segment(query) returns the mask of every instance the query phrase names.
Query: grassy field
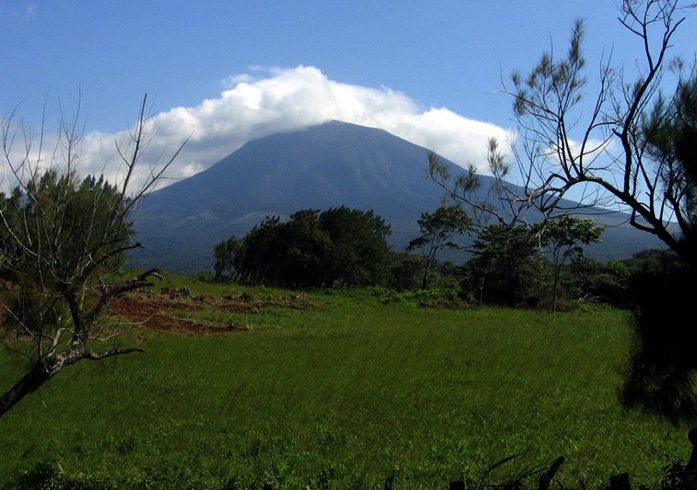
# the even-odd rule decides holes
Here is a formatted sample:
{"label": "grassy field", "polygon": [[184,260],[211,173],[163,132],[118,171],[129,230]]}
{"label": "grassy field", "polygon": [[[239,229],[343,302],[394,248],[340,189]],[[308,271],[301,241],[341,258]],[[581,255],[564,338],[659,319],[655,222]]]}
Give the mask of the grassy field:
{"label": "grassy field", "polygon": [[[608,309],[590,309],[564,314],[482,308],[455,310],[418,307],[418,303],[361,292],[316,293],[300,299],[298,309],[280,305],[246,313],[180,312],[206,321],[243,326],[248,330],[201,336],[154,333],[133,326],[121,341],[136,342],[147,351],[97,363],[84,362],[67,370],[0,420],[0,480],[12,489],[21,473],[57,472],[96,484],[92,488],[260,488],[269,481],[281,488],[383,488],[386,477],[394,474],[394,489],[447,488],[448,480],[479,479],[490,466],[509,455],[522,454],[486,477],[491,484],[531,467],[567,457],[557,479],[567,488],[577,487],[580,479],[591,489],[607,483],[608,475],[629,471],[634,485],[659,483],[664,465],[689,458],[688,427],[675,427],[638,413],[623,411],[616,400],[620,369],[628,351],[630,338],[625,313]],[[258,301],[290,292],[190,283],[193,294],[247,294]],[[0,388],[6,389],[22,370],[3,352],[0,359]]]}

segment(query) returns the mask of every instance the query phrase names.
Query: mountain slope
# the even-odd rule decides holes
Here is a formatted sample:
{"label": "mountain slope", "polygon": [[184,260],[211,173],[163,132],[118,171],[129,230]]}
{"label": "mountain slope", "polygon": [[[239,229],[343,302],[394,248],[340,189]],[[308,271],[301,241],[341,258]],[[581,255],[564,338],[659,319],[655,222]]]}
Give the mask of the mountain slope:
{"label": "mountain slope", "polygon": [[[240,237],[267,215],[288,216],[301,208],[325,209],[343,205],[364,210],[373,210],[392,226],[391,242],[399,252],[418,234],[417,222],[422,211],[434,211],[444,192],[427,177],[427,150],[383,131],[335,121],[294,132],[276,134],[252,141],[205,171],[156,192],[144,199],[134,214],[137,237],[147,248],[132,255],[131,264],[144,267],[154,266],[178,272],[191,272],[211,269],[214,261],[212,250],[216,243],[233,235]],[[603,239],[614,244],[614,250],[595,246],[601,258],[622,258],[642,249],[658,245],[651,237],[630,229],[631,239],[625,235],[626,226],[609,228]],[[455,171],[460,168],[452,164]]]}
{"label": "mountain slope", "polygon": [[331,122],[296,132],[276,134],[250,142],[209,169],[148,196],[134,215],[138,238],[147,248],[132,257],[134,265],[156,265],[170,270],[191,271],[211,268],[213,259],[212,251],[214,244],[232,235],[240,236],[268,215],[288,216],[297,210],[306,208],[323,209],[344,205],[354,208],[374,211],[392,225],[392,242],[402,246],[414,237],[420,212],[435,210],[443,193],[427,176],[427,150],[382,131],[339,122]]}

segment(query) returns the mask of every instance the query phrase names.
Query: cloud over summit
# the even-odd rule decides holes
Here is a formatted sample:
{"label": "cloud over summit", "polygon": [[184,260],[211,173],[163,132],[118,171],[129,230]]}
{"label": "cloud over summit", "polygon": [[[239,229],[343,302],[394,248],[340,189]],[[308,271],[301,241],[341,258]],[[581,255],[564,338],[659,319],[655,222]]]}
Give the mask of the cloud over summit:
{"label": "cloud over summit", "polygon": [[[465,165],[469,162],[482,162],[488,138],[494,136],[504,140],[510,135],[506,129],[487,123],[468,119],[445,108],[423,108],[404,93],[386,87],[372,88],[338,82],[330,79],[316,67],[300,66],[292,69],[250,69],[250,73],[237,74],[223,81],[226,88],[217,98],[206,99],[195,107],[176,107],[157,114],[148,121],[151,141],[144,163],[156,156],[171,154],[188,138],[188,142],[167,173],[171,179],[186,178],[214,164],[250,140],[278,132],[295,130],[332,120],[336,120],[383,129],[406,140],[433,150],[458,164]],[[128,130],[115,135],[94,132],[84,135],[81,172],[115,174],[114,141],[128,141]],[[148,171],[148,165],[143,165],[142,172]]]}

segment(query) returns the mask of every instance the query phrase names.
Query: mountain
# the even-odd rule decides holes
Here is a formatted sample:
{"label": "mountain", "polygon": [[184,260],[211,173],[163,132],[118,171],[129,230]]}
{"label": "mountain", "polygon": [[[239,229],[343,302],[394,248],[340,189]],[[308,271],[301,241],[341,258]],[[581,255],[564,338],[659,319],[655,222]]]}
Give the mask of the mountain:
{"label": "mountain", "polygon": [[[251,141],[207,170],[155,192],[143,199],[133,215],[138,240],[147,248],[135,252],[129,260],[134,266],[156,267],[179,272],[192,272],[211,269],[214,263],[213,250],[215,244],[234,235],[240,237],[267,215],[279,215],[284,218],[301,209],[324,209],[345,205],[352,208],[370,210],[383,217],[392,228],[391,244],[400,252],[418,233],[417,221],[422,211],[435,211],[444,193],[427,175],[427,149],[408,142],[385,131],[336,121],[293,132],[279,133]],[[660,246],[656,240],[625,225],[608,228],[604,236],[605,247],[594,246],[597,255],[603,259],[624,258],[639,250]],[[620,223],[627,218],[617,212],[602,218]],[[455,173],[461,168],[451,163]]]}

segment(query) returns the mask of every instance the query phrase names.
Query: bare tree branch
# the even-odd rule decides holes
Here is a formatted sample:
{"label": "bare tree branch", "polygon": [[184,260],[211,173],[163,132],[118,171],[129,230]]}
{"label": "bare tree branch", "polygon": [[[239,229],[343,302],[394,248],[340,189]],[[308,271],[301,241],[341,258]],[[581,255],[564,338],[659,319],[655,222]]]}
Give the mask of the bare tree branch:
{"label": "bare tree branch", "polygon": [[[540,61],[526,76],[516,73],[511,77],[512,88],[502,90],[513,98],[513,109],[519,125],[518,146],[512,150],[517,165],[519,188],[505,183],[503,175],[489,164],[495,180],[492,191],[508,202],[505,218],[508,222],[524,222],[525,213],[519,205],[537,209],[545,219],[590,207],[614,205],[615,209],[630,209],[630,225],[656,236],[688,262],[697,260],[681,239],[690,225],[685,216],[685,194],[675,167],[670,162],[657,160],[648,150],[649,136],[645,132],[652,110],[655,118],[669,117],[668,104],[662,105],[661,88],[665,86],[664,74],[668,68],[673,36],[686,20],[682,13],[696,6],[676,0],[623,0],[620,7],[619,23],[639,41],[640,58],[633,76],[624,68],[612,68],[612,55],[600,64],[598,94],[585,105],[585,62],[582,50],[585,36],[583,22],[577,21],[573,27],[568,52],[557,58],[552,51],[543,55]],[[438,165],[431,165],[431,176],[455,199],[466,202],[478,212],[486,212],[501,222],[500,207],[492,207],[490,201],[472,202],[475,194],[442,172]],[[581,200],[570,209],[562,203],[572,189],[581,191]],[[620,154],[613,152],[619,146]]]}
{"label": "bare tree branch", "polygon": [[[148,98],[144,96],[127,151],[115,145],[125,169],[123,180],[116,185],[90,175],[80,181],[76,172],[82,134],[79,129],[79,106],[75,117],[67,118],[61,109],[58,141],[44,160],[45,120],[41,127],[37,154],[32,151],[34,142],[29,131],[20,123],[15,124],[15,112],[1,122],[4,163],[18,183],[10,196],[0,195],[0,277],[14,285],[0,293],[0,304],[6,313],[3,329],[14,336],[2,335],[3,345],[11,352],[21,352],[20,345],[28,346],[22,352],[32,363],[30,370],[0,397],[0,416],[63,369],[83,359],[98,360],[143,350],[133,347],[96,351],[89,348],[104,314],[114,299],[127,292],[152,285],[152,278],[161,278],[158,271],[153,269],[119,281],[113,280],[126,252],[141,247],[140,242],[132,243],[133,233],[128,218],[131,209],[155,185],[182,149],[183,143],[170,158],[151,168],[150,177],[135,192],[131,192],[136,168],[147,145],[145,107]],[[16,161],[13,146],[20,142],[24,145]]]}

